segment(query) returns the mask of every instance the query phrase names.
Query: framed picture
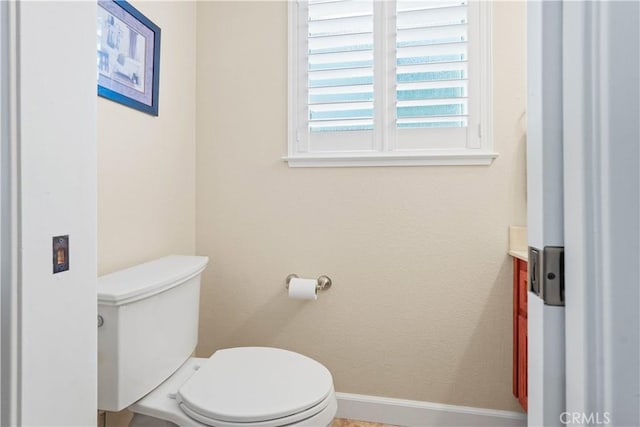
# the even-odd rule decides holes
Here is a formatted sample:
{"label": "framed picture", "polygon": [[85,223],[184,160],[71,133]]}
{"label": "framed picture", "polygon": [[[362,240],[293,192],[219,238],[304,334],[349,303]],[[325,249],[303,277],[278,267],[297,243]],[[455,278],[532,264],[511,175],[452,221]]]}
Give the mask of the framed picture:
{"label": "framed picture", "polygon": [[97,55],[98,95],[155,116],[158,115],[159,62],[160,56],[160,28],[127,2],[120,0],[98,0],[97,17]]}

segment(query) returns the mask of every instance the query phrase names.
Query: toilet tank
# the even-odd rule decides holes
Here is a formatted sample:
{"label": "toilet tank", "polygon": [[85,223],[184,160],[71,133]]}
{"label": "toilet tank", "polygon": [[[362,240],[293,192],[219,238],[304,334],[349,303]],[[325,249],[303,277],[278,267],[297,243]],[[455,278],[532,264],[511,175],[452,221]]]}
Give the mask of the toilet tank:
{"label": "toilet tank", "polygon": [[98,408],[102,410],[117,411],[124,409],[154,389],[174,372],[192,355],[197,343],[200,284],[201,274],[208,262],[208,257],[173,255],[99,277],[98,284]]}

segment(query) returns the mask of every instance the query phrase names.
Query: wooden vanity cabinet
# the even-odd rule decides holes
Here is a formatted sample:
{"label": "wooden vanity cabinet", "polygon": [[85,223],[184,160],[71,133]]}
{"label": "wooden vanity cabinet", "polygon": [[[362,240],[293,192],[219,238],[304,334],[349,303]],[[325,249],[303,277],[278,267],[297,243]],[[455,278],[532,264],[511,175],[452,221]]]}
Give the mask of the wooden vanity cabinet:
{"label": "wooden vanity cabinet", "polygon": [[513,394],[518,400],[525,411],[527,411],[527,315],[528,275],[527,262],[521,259],[513,257],[513,264],[514,271],[513,282]]}

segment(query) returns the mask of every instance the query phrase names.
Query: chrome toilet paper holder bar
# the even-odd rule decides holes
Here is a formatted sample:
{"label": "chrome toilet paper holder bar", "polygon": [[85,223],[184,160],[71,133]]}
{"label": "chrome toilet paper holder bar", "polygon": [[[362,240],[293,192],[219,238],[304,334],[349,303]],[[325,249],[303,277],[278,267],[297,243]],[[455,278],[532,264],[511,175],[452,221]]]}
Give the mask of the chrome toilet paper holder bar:
{"label": "chrome toilet paper holder bar", "polygon": [[[316,286],[316,290],[321,291],[328,290],[332,285],[332,281],[329,277],[325,275],[320,275],[322,276],[318,277]],[[288,291],[289,287],[289,284],[292,278],[298,278],[300,277],[296,274],[289,274],[286,278],[286,288]]]}

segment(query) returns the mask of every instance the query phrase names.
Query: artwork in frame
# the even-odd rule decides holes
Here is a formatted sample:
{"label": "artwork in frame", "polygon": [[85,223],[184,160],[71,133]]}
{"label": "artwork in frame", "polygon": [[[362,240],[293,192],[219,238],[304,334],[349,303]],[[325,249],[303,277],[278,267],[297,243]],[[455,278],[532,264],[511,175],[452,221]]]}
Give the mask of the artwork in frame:
{"label": "artwork in frame", "polygon": [[97,59],[98,95],[154,116],[158,116],[158,98],[160,54],[160,28],[127,2],[120,0],[98,0],[97,17]]}

